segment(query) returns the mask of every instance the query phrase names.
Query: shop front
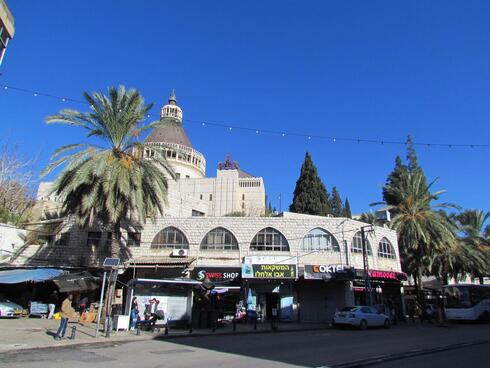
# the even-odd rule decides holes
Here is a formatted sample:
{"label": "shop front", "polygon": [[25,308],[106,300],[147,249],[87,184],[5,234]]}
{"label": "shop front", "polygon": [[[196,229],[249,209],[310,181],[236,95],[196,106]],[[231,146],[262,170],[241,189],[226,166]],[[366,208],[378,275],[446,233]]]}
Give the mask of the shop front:
{"label": "shop front", "polygon": [[245,303],[248,316],[260,320],[278,319],[282,321],[293,321],[297,320],[297,297],[294,288],[294,282],[298,275],[297,268],[297,258],[286,256],[248,256],[244,258],[242,266],[242,275],[245,297]]}
{"label": "shop front", "polygon": [[350,283],[355,278],[355,270],[349,266],[334,264],[305,264],[302,277],[297,282],[296,287],[299,304],[299,320],[302,322],[311,322],[328,323],[331,321],[336,310],[345,307],[353,298]]}
{"label": "shop front", "polygon": [[236,267],[199,266],[194,268],[191,273],[193,279],[202,283],[199,293],[195,293],[193,313],[194,313],[194,327],[209,327],[213,318],[217,320],[218,324],[231,322],[236,315],[242,298],[241,287],[241,267]]}
{"label": "shop front", "polygon": [[[371,286],[371,292],[373,304],[382,310],[384,309],[393,309],[396,315],[399,319],[404,318],[405,312],[405,307],[403,299],[403,286],[402,282],[408,278],[404,272],[376,270],[368,270]],[[366,297],[367,293],[365,287],[365,272],[361,269],[356,269],[356,278],[354,282],[354,292],[356,305],[367,305]]]}

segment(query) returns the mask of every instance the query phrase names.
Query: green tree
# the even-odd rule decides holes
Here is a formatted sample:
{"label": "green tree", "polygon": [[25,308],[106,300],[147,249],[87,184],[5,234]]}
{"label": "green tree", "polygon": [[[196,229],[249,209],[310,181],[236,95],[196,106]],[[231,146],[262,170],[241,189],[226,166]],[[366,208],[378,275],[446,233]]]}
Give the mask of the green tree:
{"label": "green tree", "polygon": [[330,206],[332,215],[335,217],[342,217],[343,213],[343,209],[342,202],[340,195],[335,185],[332,189],[332,193],[330,201]]}
{"label": "green tree", "polygon": [[[490,238],[489,225],[485,226],[485,224],[490,218],[490,212],[485,212],[481,210],[472,209],[468,209],[454,216],[460,231],[462,233],[461,240],[464,245],[468,248],[468,252],[474,254],[476,260],[475,264],[468,264],[470,270],[469,274],[480,279],[480,283],[483,283],[483,277],[490,274]],[[484,260],[483,264],[479,261],[480,259]]]}
{"label": "green tree", "polygon": [[402,177],[408,170],[406,165],[404,165],[400,156],[397,156],[395,160],[395,166],[393,170],[388,177],[385,185],[382,190],[383,201],[387,204],[394,206],[398,205],[400,199],[392,197],[386,188],[389,187],[397,186]]}
{"label": "green tree", "polygon": [[303,164],[302,164],[300,176],[296,183],[294,194],[293,201],[289,208],[291,212],[301,213],[305,214],[325,216],[331,213],[329,202],[329,197],[324,185],[318,175],[317,170],[313,162],[309,153],[307,151]]}
{"label": "green tree", "polygon": [[348,218],[352,218],[352,215],[350,205],[348,198],[346,198],[345,203],[343,208],[343,212],[342,216]]}
{"label": "green tree", "polygon": [[416,171],[403,173],[397,183],[385,185],[384,189],[389,196],[397,201],[397,205],[387,206],[394,214],[390,226],[397,230],[400,250],[402,257],[402,264],[406,272],[414,276],[419,294],[419,298],[422,285],[422,276],[430,271],[428,260],[433,254],[441,254],[452,250],[456,245],[456,239],[448,221],[437,209],[448,207],[448,203],[436,205],[432,203],[442,192],[431,193],[430,190],[433,183],[425,186],[425,176],[420,169]]}
{"label": "green tree", "polygon": [[85,92],[84,97],[90,108],[89,113],[68,109],[61,110],[58,114],[46,117],[46,123],[60,123],[83,128],[92,142],[65,145],[56,150],[52,156],[52,161],[43,172],[44,175],[61,166],[65,167],[53,185],[53,192],[63,199],[63,210],[65,215],[74,216],[82,226],[100,222],[111,229],[112,237],[107,254],[114,257],[120,256],[120,234],[121,222],[129,217],[143,221],[162,213],[168,187],[167,178],[175,178],[174,173],[165,158],[164,152],[156,146],[151,149],[157,154],[143,158],[144,146],[140,138],[143,133],[159,125],[171,123],[170,121],[144,122],[146,115],[153,105],[145,103],[138,90],[126,90],[122,85],[119,88],[109,87],[107,96],[98,92],[91,95]]}

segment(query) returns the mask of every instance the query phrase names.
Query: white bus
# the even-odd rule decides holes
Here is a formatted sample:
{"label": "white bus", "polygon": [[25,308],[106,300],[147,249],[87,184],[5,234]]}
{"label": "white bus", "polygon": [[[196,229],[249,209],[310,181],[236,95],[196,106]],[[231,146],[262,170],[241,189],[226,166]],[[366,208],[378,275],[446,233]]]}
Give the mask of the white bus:
{"label": "white bus", "polygon": [[465,320],[472,321],[479,320],[490,321],[490,285],[455,284],[457,285],[448,285],[443,287],[445,299],[445,312],[448,320]]}

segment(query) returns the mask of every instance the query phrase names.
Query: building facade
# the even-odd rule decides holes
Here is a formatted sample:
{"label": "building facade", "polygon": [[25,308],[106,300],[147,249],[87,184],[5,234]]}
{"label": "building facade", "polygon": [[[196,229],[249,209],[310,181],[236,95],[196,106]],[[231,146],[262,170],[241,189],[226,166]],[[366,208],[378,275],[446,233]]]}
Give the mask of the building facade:
{"label": "building facade", "polygon": [[5,0],[0,0],[0,66],[1,66],[3,59],[5,55],[6,49],[9,42],[13,37],[15,32],[14,22],[14,18],[7,5]]}
{"label": "building facade", "polygon": [[[401,280],[405,277],[401,270],[396,232],[388,228],[373,226],[365,239],[367,268],[364,264],[361,230],[367,224],[351,219],[285,213],[275,216],[265,216],[265,191],[263,179],[246,173],[228,155],[224,163],[219,163],[216,178],[205,178],[206,164],[204,156],[193,147],[182,126],[182,109],[176,105],[175,93],[171,93],[168,104],[161,109],[161,118],[174,118],[175,123],[156,128],[147,138],[144,155],[150,156],[163,150],[178,178],[169,182],[168,201],[163,215],[152,221],[141,224],[122,223],[122,248],[120,256],[125,272],[122,276],[126,282],[157,283],[175,283],[174,294],[163,288],[160,296],[154,293],[156,284],[133,287],[127,301],[135,294],[143,299],[158,296],[168,304],[168,313],[172,319],[189,318],[189,291],[183,285],[190,285],[188,280],[211,283],[216,300],[220,300],[222,312],[234,314],[236,310],[242,308],[265,319],[276,317],[288,321],[330,322],[336,309],[350,305],[366,303],[368,293],[380,304],[390,301],[402,316]],[[112,230],[99,226],[81,229],[69,218],[49,221],[53,233],[45,242],[27,247],[12,263],[19,265],[62,267],[98,268],[106,257]],[[49,195],[50,183],[41,183],[37,199],[50,204],[53,209],[60,200]],[[186,313],[176,307],[170,307],[172,294],[174,302],[187,309]],[[367,288],[366,277],[371,281],[371,289]]]}

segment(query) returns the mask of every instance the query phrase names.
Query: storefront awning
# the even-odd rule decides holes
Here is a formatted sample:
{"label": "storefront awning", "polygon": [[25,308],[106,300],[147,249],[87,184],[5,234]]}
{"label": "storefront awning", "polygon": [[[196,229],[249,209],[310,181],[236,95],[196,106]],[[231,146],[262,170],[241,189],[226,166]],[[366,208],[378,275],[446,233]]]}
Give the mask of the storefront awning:
{"label": "storefront awning", "polygon": [[13,284],[25,282],[29,281],[34,282],[39,282],[48,280],[61,275],[65,272],[63,270],[50,268],[37,268],[35,269],[22,269],[6,270],[0,271],[0,284]]}
{"label": "storefront awning", "polygon": [[83,273],[62,275],[63,276],[53,278],[52,280],[56,285],[60,292],[77,292],[93,290],[97,289],[99,286],[99,278],[93,276],[87,272],[81,272]]}

